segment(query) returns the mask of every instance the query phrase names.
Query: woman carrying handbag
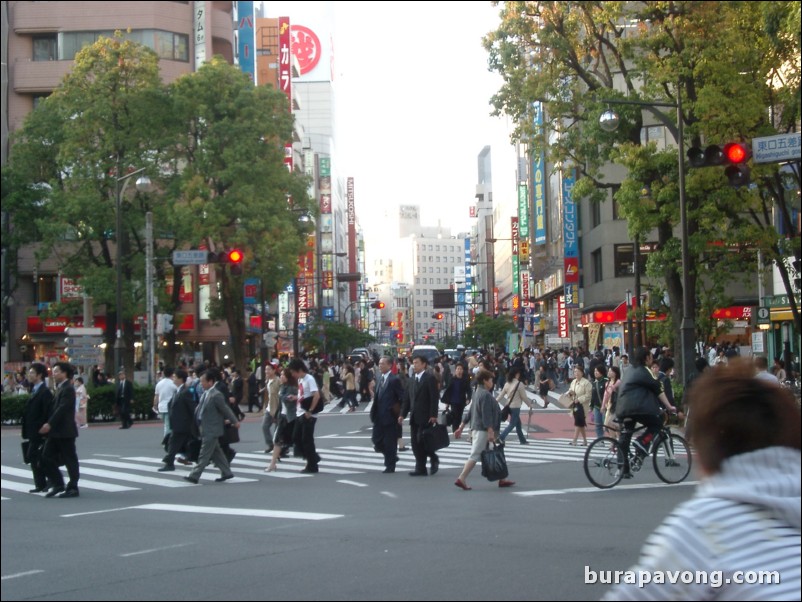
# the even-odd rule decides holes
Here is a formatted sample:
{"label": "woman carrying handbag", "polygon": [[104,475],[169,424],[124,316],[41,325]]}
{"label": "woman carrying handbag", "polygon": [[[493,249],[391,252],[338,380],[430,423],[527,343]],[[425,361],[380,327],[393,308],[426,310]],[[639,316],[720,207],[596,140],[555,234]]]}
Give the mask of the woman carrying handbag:
{"label": "woman carrying handbag", "polygon": [[504,398],[508,400],[507,405],[509,408],[509,421],[508,425],[499,437],[500,441],[504,443],[509,433],[515,428],[521,445],[526,445],[528,442],[523,431],[520,416],[522,405],[524,402],[530,409],[534,406],[527,396],[525,391],[525,387],[521,385],[522,369],[513,365],[508,374],[507,381],[504,388],[497,399],[499,401]]}
{"label": "woman carrying handbag", "polygon": [[[500,424],[500,416],[497,402],[493,397],[491,392],[494,386],[494,374],[481,368],[476,377],[477,388],[474,393],[467,417],[470,422],[472,441],[471,453],[461,473],[455,482],[455,486],[465,490],[473,489],[466,484],[466,479],[475,466],[481,459],[482,452],[487,448],[489,443],[496,443],[496,433]],[[513,487],[514,482],[502,478],[498,483],[499,488]],[[456,439],[460,439],[464,427],[467,421],[463,422],[454,434]]]}

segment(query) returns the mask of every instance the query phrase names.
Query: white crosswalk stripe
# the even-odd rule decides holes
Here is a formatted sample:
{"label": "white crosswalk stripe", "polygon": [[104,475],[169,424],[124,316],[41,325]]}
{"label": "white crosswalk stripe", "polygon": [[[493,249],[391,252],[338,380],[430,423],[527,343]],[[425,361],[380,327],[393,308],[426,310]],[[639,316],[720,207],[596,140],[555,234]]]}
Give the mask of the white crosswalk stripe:
{"label": "white crosswalk stripe", "polygon": [[[95,457],[80,460],[81,477],[78,488],[113,493],[140,490],[147,487],[164,488],[180,488],[193,486],[181,478],[190,473],[191,467],[177,464],[174,472],[156,472],[162,464],[161,456]],[[380,472],[384,470],[384,457],[373,450],[369,436],[349,433],[321,438],[335,447],[317,449],[322,458],[319,467],[319,473],[340,476]],[[568,445],[570,439],[528,439],[528,445],[519,445],[512,433],[505,447],[505,453],[508,463],[533,466],[545,463],[561,461],[581,462],[586,448]],[[277,471],[265,473],[271,456],[260,451],[249,452],[240,451],[232,463],[232,469],[236,476],[226,483],[230,485],[253,483],[265,479],[288,479],[309,478],[313,476],[299,472],[306,462],[303,458],[289,457],[279,462]],[[440,470],[461,470],[470,453],[470,443],[466,440],[452,440],[448,447],[438,451]],[[34,487],[29,469],[2,465],[0,487],[4,491],[26,493]],[[415,459],[412,452],[398,453],[397,470],[402,471],[415,469]],[[212,481],[219,476],[218,470],[212,469],[200,476],[205,481]]]}

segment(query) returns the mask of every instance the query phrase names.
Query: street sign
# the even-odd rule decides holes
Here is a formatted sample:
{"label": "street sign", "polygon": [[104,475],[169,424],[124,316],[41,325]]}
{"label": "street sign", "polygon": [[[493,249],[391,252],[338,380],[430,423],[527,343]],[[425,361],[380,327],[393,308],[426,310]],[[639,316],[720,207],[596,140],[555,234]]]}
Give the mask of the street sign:
{"label": "street sign", "polygon": [[208,251],[204,250],[173,250],[172,261],[173,265],[200,265],[209,263],[208,256]]}
{"label": "street sign", "polygon": [[77,336],[65,337],[65,343],[70,346],[84,345],[85,346],[94,346],[102,344],[104,341],[103,337]]}
{"label": "street sign", "polygon": [[69,336],[103,336],[103,329],[95,327],[70,327],[65,329],[65,333]]}
{"label": "street sign", "polygon": [[772,136],[754,138],[752,141],[752,154],[754,163],[769,163],[774,162],[799,161],[802,155],[800,144],[800,138],[802,135],[799,132]]}

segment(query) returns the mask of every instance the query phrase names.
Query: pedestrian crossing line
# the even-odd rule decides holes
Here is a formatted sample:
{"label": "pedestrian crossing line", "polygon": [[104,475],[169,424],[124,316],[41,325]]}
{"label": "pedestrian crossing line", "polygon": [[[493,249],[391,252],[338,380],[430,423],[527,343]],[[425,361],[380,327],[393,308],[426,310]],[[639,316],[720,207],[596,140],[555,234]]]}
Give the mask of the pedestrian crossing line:
{"label": "pedestrian crossing line", "polygon": [[[369,462],[375,464],[375,469],[384,468],[384,457],[373,452],[376,457],[370,458],[360,458],[360,462]],[[326,450],[326,458],[328,458],[345,461],[353,457],[349,454],[340,453],[340,454],[332,453],[332,450]],[[414,468],[416,464],[414,460],[399,459],[396,464],[397,467],[405,467]],[[462,468],[462,463],[460,463],[458,467],[457,464],[451,464],[447,461],[441,461],[441,468]]]}
{"label": "pedestrian crossing line", "polygon": [[[344,460],[348,458],[356,457],[362,462],[369,462],[384,466],[384,459],[383,455],[376,452],[371,448],[351,446],[325,450],[326,458],[335,456],[339,459]],[[413,455],[407,459],[400,455],[396,466],[415,466],[415,461]],[[441,457],[441,467],[445,468],[449,466],[449,460],[443,462]],[[460,462],[459,467],[461,468],[464,462]],[[437,452],[439,457],[442,450]],[[458,467],[455,463],[452,467]]]}
{"label": "pedestrian crossing line", "polygon": [[[334,468],[325,467],[321,465],[318,472],[330,474],[341,475],[360,474],[360,471],[352,470],[345,470]],[[288,464],[298,465],[302,464],[305,465],[306,461],[302,458],[282,458],[280,466]],[[235,459],[235,464],[241,457],[246,458],[264,458],[265,454],[249,453],[238,453]],[[274,473],[265,473],[268,474],[276,474]]]}
{"label": "pedestrian crossing line", "polygon": [[220,515],[231,517],[241,516],[243,517],[272,518],[315,521],[341,518],[345,515],[289,511],[282,511],[259,509],[252,509],[225,507],[212,507],[166,504],[147,504],[139,506],[135,506],[130,509],[135,509],[178,512]]}
{"label": "pedestrian crossing line", "polygon": [[115,480],[126,481],[169,488],[192,487],[193,484],[183,481],[177,481],[167,478],[160,478],[143,476],[129,473],[123,473],[110,470],[91,468],[86,468],[81,465],[81,475],[86,474]]}
{"label": "pedestrian crossing line", "polygon": [[[111,468],[118,468],[128,470],[144,471],[151,472],[153,467],[131,463],[91,459],[84,462],[88,464],[103,466]],[[254,482],[254,479],[248,479],[239,477],[235,477],[227,482],[232,483]],[[203,473],[200,477],[201,480],[212,481],[218,477],[214,474]],[[142,478],[138,475],[133,475],[137,479]],[[167,477],[167,473],[160,473]]]}
{"label": "pedestrian crossing line", "polygon": [[4,490],[16,491],[17,492],[26,493],[32,488],[32,484],[25,484],[7,480],[5,479],[0,479],[0,488]]}
{"label": "pedestrian crossing line", "polygon": [[[449,467],[449,463],[454,464],[450,467],[455,467],[462,468],[470,453],[470,446],[451,446],[438,450],[437,454],[440,459],[440,464],[441,468]],[[540,464],[548,462],[548,460],[534,459],[528,455],[515,454],[507,456],[508,460],[526,464]],[[345,446],[336,449],[351,450],[367,450],[371,448],[352,446]]]}
{"label": "pedestrian crossing line", "polygon": [[[92,490],[96,490],[115,493],[116,492],[132,491],[139,490],[139,488],[106,483],[81,478],[79,481],[79,487]],[[1,471],[5,475],[20,477],[31,479],[32,477],[30,471],[13,467],[2,466]],[[26,493],[33,487],[33,483],[27,484],[23,483],[18,487],[16,482],[3,480],[2,488]]]}
{"label": "pedestrian crossing line", "polygon": [[[282,473],[272,472],[267,474],[264,470],[269,463],[264,460],[260,462],[256,461],[240,460],[240,454],[238,454],[231,466],[232,470],[236,473],[249,474],[274,478],[284,479],[293,478],[305,478],[311,476],[304,474]],[[163,463],[160,459],[147,457],[128,457],[124,460],[143,462],[154,464],[162,465]],[[190,466],[182,467],[176,466],[176,473],[180,475],[187,474],[192,470]],[[228,481],[229,483],[246,482],[253,482],[255,479],[240,479],[238,482],[238,477]],[[211,474],[208,478],[215,478]],[[247,466],[255,468],[246,468]]]}

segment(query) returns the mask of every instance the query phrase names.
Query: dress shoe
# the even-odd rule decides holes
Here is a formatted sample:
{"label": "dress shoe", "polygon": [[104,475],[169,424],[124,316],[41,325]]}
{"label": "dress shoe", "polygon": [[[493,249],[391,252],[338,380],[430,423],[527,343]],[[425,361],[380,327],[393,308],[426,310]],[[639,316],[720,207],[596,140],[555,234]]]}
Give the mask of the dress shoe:
{"label": "dress shoe", "polygon": [[167,472],[176,470],[174,465],[166,465],[161,467],[156,471],[161,472]]}
{"label": "dress shoe", "polygon": [[439,468],[439,460],[437,461],[432,461],[430,470],[429,471],[429,475],[433,476],[438,472]]}
{"label": "dress shoe", "polygon": [[37,487],[28,491],[30,492],[28,493],[41,493],[47,491],[47,487]]}
{"label": "dress shoe", "polygon": [[191,476],[188,475],[183,477],[184,480],[194,484],[198,484],[199,482],[199,480]]}
{"label": "dress shoe", "polygon": [[528,445],[529,443],[529,442],[525,440],[523,441],[518,442],[522,445]]}
{"label": "dress shoe", "polygon": [[65,491],[64,487],[62,486],[55,486],[44,496],[47,498],[51,498]]}
{"label": "dress shoe", "polygon": [[192,463],[191,461],[185,458],[181,457],[177,457],[176,460],[178,462],[183,465],[191,465]]}
{"label": "dress shoe", "polygon": [[454,485],[464,490],[472,490],[472,488],[468,486],[462,480],[458,478],[455,482]]}
{"label": "dress shoe", "polygon": [[500,488],[504,488],[511,487],[515,485],[515,482],[503,479],[499,481],[498,485]]}
{"label": "dress shoe", "polygon": [[409,473],[409,476],[427,476],[428,473],[424,470],[416,470]]}
{"label": "dress shoe", "polygon": [[64,492],[60,493],[57,497],[62,498],[72,498],[79,497],[79,492],[77,488],[67,488]]}
{"label": "dress shoe", "polygon": [[234,478],[234,474],[233,473],[231,474],[222,476],[215,479],[215,482],[223,482]]}
{"label": "dress shoe", "polygon": [[318,467],[314,466],[316,467],[306,467],[300,471],[301,473],[306,474],[315,474],[319,472],[319,471]]}
{"label": "dress shoe", "polygon": [[388,474],[395,473],[395,468],[391,468],[387,467],[383,472],[384,474]]}
{"label": "dress shoe", "polygon": [[409,448],[406,446],[402,446],[398,448],[399,453],[400,452],[404,452],[408,451]]}

